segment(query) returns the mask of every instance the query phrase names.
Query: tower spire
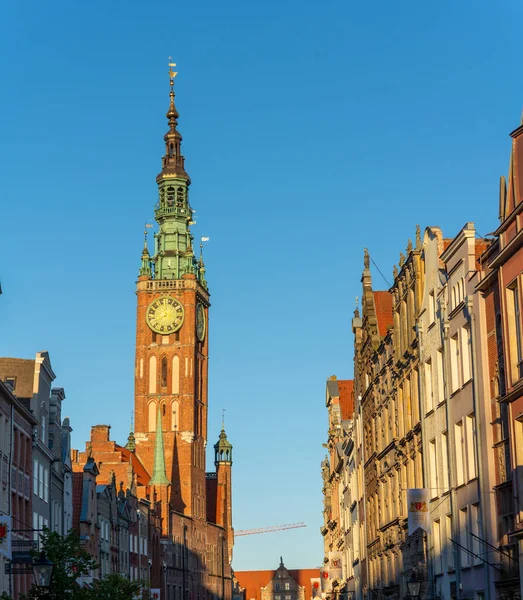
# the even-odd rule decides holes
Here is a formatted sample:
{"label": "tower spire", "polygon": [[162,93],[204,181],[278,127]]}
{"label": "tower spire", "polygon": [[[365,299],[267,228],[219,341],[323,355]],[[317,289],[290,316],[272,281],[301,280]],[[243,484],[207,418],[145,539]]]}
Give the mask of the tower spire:
{"label": "tower spire", "polygon": [[158,183],[164,179],[177,177],[185,179],[190,183],[190,179],[184,168],[184,158],[181,153],[181,147],[182,137],[177,128],[179,114],[176,108],[175,103],[174,81],[177,74],[173,69],[176,65],[169,56],[169,77],[170,89],[169,96],[170,100],[169,104],[169,108],[166,114],[168,121],[169,129],[164,138],[166,148],[166,152],[162,159],[162,171],[157,177]]}
{"label": "tower spire", "polygon": [[154,454],[153,473],[148,485],[169,485],[170,483],[166,475],[165,464],[164,448],[162,426],[161,407],[159,402],[158,407],[156,429],[156,436]]}

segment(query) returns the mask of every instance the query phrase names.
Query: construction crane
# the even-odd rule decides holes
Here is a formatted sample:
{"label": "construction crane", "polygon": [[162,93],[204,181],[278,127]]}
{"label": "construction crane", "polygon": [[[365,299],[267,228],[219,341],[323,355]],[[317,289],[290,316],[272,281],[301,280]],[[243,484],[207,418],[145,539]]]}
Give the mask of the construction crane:
{"label": "construction crane", "polygon": [[287,524],[255,529],[238,530],[234,532],[234,536],[237,537],[249,535],[259,534],[278,531],[304,527],[308,526],[304,523],[300,522],[298,523]]}

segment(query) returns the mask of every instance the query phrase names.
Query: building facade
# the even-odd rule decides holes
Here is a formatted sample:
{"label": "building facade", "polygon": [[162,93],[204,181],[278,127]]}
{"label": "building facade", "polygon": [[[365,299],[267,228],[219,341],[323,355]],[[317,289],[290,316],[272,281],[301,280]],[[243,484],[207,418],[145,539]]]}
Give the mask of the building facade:
{"label": "building facade", "polygon": [[13,394],[14,381],[10,379],[4,383],[0,379],[0,474],[1,478],[0,489],[0,515],[5,528],[2,534],[11,538],[11,545],[9,549],[6,543],[1,543],[0,558],[0,594],[4,592],[16,598],[21,594],[27,593],[31,585],[32,575],[11,573],[11,567],[20,568],[27,567],[26,561],[18,562],[15,554],[32,550],[33,534],[31,527],[33,494],[32,483],[33,432],[36,421],[29,410]]}
{"label": "building facade", "polygon": [[277,569],[273,570],[251,571],[241,571],[235,572],[235,577],[238,583],[239,591],[238,596],[246,600],[312,600],[320,597],[318,583],[320,575],[319,569],[286,569],[283,560],[280,556],[280,563]]}

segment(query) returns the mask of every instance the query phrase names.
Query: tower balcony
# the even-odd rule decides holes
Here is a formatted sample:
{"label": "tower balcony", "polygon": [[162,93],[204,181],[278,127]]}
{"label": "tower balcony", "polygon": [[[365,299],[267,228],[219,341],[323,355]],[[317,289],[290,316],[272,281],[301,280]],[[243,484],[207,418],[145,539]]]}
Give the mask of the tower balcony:
{"label": "tower balcony", "polygon": [[161,207],[158,205],[156,205],[155,210],[155,217],[157,220],[162,218],[171,216],[180,217],[186,218],[191,216],[191,212],[189,208],[185,207],[175,206],[165,206]]}

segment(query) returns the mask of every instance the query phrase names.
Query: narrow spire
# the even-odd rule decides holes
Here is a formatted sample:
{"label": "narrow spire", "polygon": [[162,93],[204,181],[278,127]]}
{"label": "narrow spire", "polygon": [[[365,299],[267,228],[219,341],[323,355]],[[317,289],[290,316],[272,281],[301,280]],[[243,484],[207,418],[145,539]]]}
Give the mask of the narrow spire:
{"label": "narrow spire", "polygon": [[164,450],[162,426],[161,407],[159,402],[158,406],[156,430],[156,436],[154,454],[153,473],[148,485],[169,485],[170,483],[166,475]]}
{"label": "narrow spire", "polygon": [[168,120],[169,130],[164,137],[166,148],[166,152],[162,160],[162,171],[157,177],[158,182],[165,178],[182,178],[190,182],[190,178],[185,171],[184,164],[184,158],[181,153],[181,147],[182,137],[177,128],[179,114],[176,108],[175,103],[174,80],[178,73],[173,70],[176,65],[169,56],[169,82],[170,86],[169,99],[169,108],[166,114]]}
{"label": "narrow spire", "polygon": [[131,413],[131,417],[130,432],[128,436],[128,440],[126,445],[125,448],[132,452],[134,452],[136,448],[136,442],[134,434],[134,415],[132,411]]}
{"label": "narrow spire", "polygon": [[148,230],[152,225],[146,223],[144,229],[144,246],[142,251],[141,260],[141,266],[139,270],[139,276],[151,277],[152,273],[150,255],[148,249],[147,240],[147,236]]}

